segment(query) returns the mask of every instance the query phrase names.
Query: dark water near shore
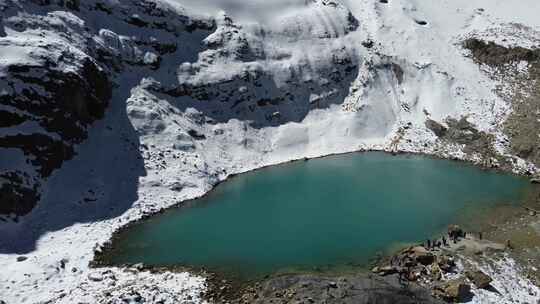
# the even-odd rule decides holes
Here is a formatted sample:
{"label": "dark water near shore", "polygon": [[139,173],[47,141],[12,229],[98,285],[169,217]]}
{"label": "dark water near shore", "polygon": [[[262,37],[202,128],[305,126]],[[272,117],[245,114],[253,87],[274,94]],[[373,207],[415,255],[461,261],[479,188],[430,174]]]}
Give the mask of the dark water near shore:
{"label": "dark water near shore", "polygon": [[338,267],[351,264],[365,265],[379,253],[401,244],[418,242],[442,232],[452,223],[463,223],[474,230],[474,214],[501,204],[518,204],[530,186],[526,179],[504,174],[486,171],[462,163],[414,155],[397,155],[372,152],[335,156],[277,166],[240,175],[220,185],[205,197],[188,203],[184,207],[171,210],[135,225],[119,233],[106,257],[108,263],[142,263],[150,265],[178,265],[204,268],[247,278],[288,270],[308,270],[317,267]]}

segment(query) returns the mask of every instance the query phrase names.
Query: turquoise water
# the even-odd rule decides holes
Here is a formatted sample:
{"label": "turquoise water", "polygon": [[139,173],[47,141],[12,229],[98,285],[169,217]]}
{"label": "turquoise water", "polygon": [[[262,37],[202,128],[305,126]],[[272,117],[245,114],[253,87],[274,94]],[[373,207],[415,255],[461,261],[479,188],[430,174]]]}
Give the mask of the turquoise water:
{"label": "turquoise water", "polygon": [[474,212],[500,204],[518,203],[528,188],[527,180],[509,175],[485,171],[461,163],[413,155],[398,155],[370,152],[327,157],[306,162],[301,161],[260,170],[240,175],[218,186],[209,195],[135,225],[120,233],[108,258],[110,262],[117,264],[142,262],[151,265],[182,265],[249,277],[285,270],[336,267],[350,264],[365,265],[379,253],[399,244],[421,241],[443,231],[452,223],[459,223],[465,212]]}

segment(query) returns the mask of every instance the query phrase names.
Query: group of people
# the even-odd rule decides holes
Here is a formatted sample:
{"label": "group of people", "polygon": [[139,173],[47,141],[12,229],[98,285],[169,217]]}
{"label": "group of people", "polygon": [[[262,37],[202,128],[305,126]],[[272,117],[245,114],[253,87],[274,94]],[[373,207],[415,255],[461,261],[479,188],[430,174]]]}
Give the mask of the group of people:
{"label": "group of people", "polygon": [[427,239],[426,244],[424,244],[424,247],[429,250],[440,248],[443,246],[448,246],[448,244],[447,240],[445,236],[444,235],[441,239],[441,240],[436,239],[436,240]]}
{"label": "group of people", "polygon": [[[451,226],[448,230],[448,239],[447,237],[443,235],[441,239],[434,239],[436,240],[427,239],[425,244],[423,244],[426,249],[430,250],[443,247],[449,246],[449,242],[452,241],[455,245],[460,239],[461,238],[466,238],[467,234],[467,232],[466,232],[457,226]],[[479,234],[481,240],[483,234]]]}

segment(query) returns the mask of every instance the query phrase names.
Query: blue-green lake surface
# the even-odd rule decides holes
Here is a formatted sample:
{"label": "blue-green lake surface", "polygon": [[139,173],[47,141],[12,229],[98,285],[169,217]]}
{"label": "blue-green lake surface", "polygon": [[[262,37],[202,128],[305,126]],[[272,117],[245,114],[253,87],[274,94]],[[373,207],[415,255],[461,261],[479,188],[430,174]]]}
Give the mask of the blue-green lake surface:
{"label": "blue-green lake surface", "polygon": [[473,228],[474,212],[482,212],[501,204],[518,204],[528,189],[528,180],[515,176],[487,171],[455,161],[440,160],[418,155],[402,155],[394,156],[384,153],[370,152],[334,156],[271,167],[237,176],[218,186],[206,196],[136,224],[118,234],[107,259],[113,264],[142,263],[149,265],[180,265],[228,273],[247,278],[284,271],[339,267],[346,265],[367,265],[377,254],[407,243],[417,243],[444,231],[449,224],[460,223]]}

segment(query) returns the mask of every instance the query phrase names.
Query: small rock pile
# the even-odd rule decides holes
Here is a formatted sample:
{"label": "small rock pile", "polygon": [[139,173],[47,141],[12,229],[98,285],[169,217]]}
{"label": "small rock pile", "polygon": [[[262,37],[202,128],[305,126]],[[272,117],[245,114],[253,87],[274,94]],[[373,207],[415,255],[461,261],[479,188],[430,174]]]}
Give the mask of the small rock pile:
{"label": "small rock pile", "polygon": [[470,285],[467,284],[466,280],[462,278],[454,279],[437,285],[433,287],[433,296],[440,298],[449,302],[461,302],[466,300],[471,297],[470,289]]}
{"label": "small rock pile", "polygon": [[406,248],[395,255],[390,259],[390,264],[385,266],[372,268],[372,272],[382,275],[398,274],[401,280],[414,281],[420,281],[427,283],[434,281],[438,281],[442,279],[444,273],[452,272],[455,267],[455,263],[453,257],[443,254],[436,254],[421,246],[419,246]]}

